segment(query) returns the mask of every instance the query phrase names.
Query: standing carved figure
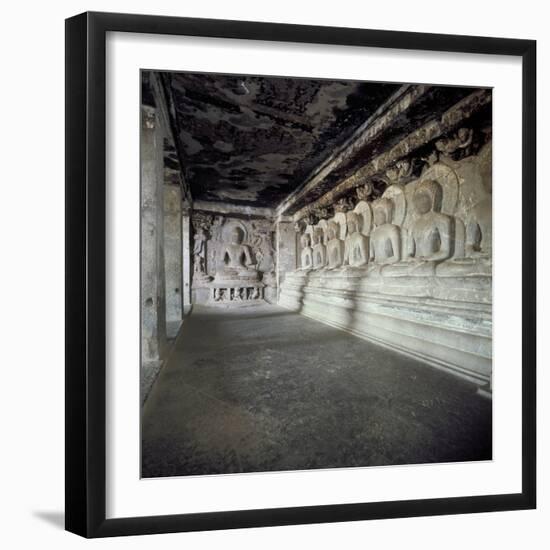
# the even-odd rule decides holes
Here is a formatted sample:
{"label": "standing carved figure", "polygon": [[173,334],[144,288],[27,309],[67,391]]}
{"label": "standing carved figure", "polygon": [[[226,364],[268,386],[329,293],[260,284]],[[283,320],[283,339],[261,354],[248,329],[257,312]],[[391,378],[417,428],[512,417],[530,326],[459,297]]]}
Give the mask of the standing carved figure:
{"label": "standing carved figure", "polygon": [[193,265],[194,277],[196,280],[209,281],[210,279],[206,273],[206,242],[208,238],[205,230],[202,226],[198,226],[195,230],[193,252]]}

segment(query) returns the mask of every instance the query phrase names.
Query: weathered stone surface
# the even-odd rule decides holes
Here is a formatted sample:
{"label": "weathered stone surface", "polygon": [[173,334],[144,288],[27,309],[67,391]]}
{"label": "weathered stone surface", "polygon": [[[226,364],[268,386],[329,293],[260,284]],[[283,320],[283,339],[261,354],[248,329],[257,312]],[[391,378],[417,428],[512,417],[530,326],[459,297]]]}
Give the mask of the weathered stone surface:
{"label": "weathered stone surface", "polygon": [[[434,110],[428,120],[422,127],[405,125],[399,129],[411,129],[410,133],[404,136],[401,134],[402,139],[390,147],[393,141],[384,141],[384,146],[378,155],[372,155],[370,160],[357,170],[357,162],[347,169],[345,178],[338,176],[339,172],[335,168],[331,171],[333,186],[326,188],[329,178],[325,176],[325,186],[321,187],[317,186],[315,192],[306,193],[302,190],[300,200],[295,199],[291,204],[285,203],[285,213],[293,213],[296,219],[304,217],[311,208],[319,208],[335,203],[347,192],[353,190],[371,179],[380,175],[410,154],[421,150],[432,142],[435,147],[435,140],[453,130],[460,124],[477,114],[490,104],[493,96],[489,90],[477,90],[470,94],[441,114],[440,120],[434,119]],[[320,189],[326,190],[325,194],[320,193]]]}
{"label": "weathered stone surface", "polygon": [[[365,337],[453,372],[481,385],[491,381],[491,324],[490,281],[477,282],[474,289],[468,287],[468,280],[454,279],[438,280],[434,277],[423,277],[420,286],[416,278],[399,278],[399,285],[387,284],[379,279],[371,284],[364,273],[344,274],[321,272],[311,272],[307,274],[287,274],[278,304],[361,337]],[[476,295],[480,301],[474,305],[470,301]]]}
{"label": "weathered stone surface", "polygon": [[[277,281],[276,266],[275,233],[272,221],[264,218],[249,218],[248,207],[244,207],[239,215],[238,209],[232,208],[229,213],[213,211],[195,211],[193,215],[193,224],[195,232],[193,295],[195,303],[209,303],[222,306],[233,305],[249,305],[262,301],[268,296],[270,300],[276,299],[276,290],[265,292],[266,288],[276,288]],[[198,292],[199,288],[207,291]]]}
{"label": "weathered stone surface", "polygon": [[177,321],[182,319],[183,313],[183,291],[182,287],[183,277],[182,240],[181,190],[179,186],[171,185],[164,185],[164,241],[165,275],[166,317],[167,321]]}
{"label": "weathered stone surface", "polygon": [[491,90],[423,85],[392,85],[243,76],[149,73],[149,94],[144,93],[142,136],[142,297],[142,356],[151,365],[158,365],[167,350],[166,322],[178,323],[189,303],[229,307],[274,302],[361,337],[369,339],[459,375],[479,385],[490,384],[492,371],[492,241]]}
{"label": "weathered stone surface", "polygon": [[[492,317],[491,142],[487,143],[477,155],[459,155],[459,161],[452,158],[456,144],[465,144],[472,135],[468,132],[459,132],[461,138],[446,144],[446,158],[429,163],[419,177],[403,185],[394,184],[378,199],[360,209],[367,217],[359,218],[356,208],[345,215],[346,250],[343,267],[328,269],[313,265],[313,269],[300,270],[287,274],[282,284],[279,303],[290,309],[424,360],[431,364],[451,371],[480,385],[490,385],[492,372]],[[310,230],[314,235],[321,230],[320,222]],[[360,218],[368,229],[361,231]],[[329,243],[334,239],[334,224],[332,228]],[[302,242],[303,252],[308,250],[307,243]]]}
{"label": "weathered stone surface", "polygon": [[141,149],[141,336],[141,353],[143,362],[158,362],[163,355],[166,345],[166,316],[164,248],[164,202],[163,191],[164,173],[163,169],[164,145],[164,136],[155,108],[142,108]]}
{"label": "weathered stone surface", "polygon": [[175,73],[156,73],[161,75],[173,106],[178,129],[177,141],[183,157],[194,199],[264,207],[279,203],[305,179],[330,152],[356,130],[399,86],[395,84],[235,75]]}
{"label": "weathered stone surface", "polygon": [[491,460],[492,428],[491,401],[477,395],[474,386],[446,373],[429,368],[422,362],[281,308],[267,304],[245,310],[197,307],[182,332],[174,353],[161,373],[143,410],[142,433],[142,476],[147,477],[269,471],[481,460]]}

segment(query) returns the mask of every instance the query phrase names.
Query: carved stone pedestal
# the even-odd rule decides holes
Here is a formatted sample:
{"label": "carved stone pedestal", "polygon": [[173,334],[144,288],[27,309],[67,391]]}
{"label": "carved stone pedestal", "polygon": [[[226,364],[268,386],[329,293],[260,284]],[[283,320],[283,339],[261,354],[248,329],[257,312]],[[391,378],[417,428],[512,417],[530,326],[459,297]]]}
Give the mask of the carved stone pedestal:
{"label": "carved stone pedestal", "polygon": [[491,277],[394,277],[372,276],[363,269],[346,270],[298,272],[287,274],[281,288],[279,305],[343,330],[386,346],[472,381],[482,388],[490,388],[492,367],[492,330]]}
{"label": "carved stone pedestal", "polygon": [[215,282],[210,285],[209,305],[214,305],[218,306],[231,307],[246,306],[264,303],[264,284],[259,282],[247,282],[226,281],[222,282]]}

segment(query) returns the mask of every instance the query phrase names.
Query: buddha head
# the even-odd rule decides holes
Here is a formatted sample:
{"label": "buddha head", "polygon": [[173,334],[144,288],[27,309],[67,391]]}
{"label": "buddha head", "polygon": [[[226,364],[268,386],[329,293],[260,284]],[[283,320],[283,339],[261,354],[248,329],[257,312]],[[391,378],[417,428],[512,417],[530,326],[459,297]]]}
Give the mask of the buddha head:
{"label": "buddha head", "polygon": [[393,203],[390,199],[386,198],[380,198],[372,203],[374,223],[377,227],[391,222],[393,211]]}
{"label": "buddha head", "polygon": [[243,238],[243,234],[242,229],[238,228],[240,227],[235,226],[235,227],[231,229],[231,231],[229,235],[230,244],[236,245],[240,245],[242,242]]}
{"label": "buddha head", "polygon": [[322,242],[323,231],[319,228],[315,228],[313,234],[313,243],[316,245]]}
{"label": "buddha head", "polygon": [[413,195],[413,202],[416,210],[421,216],[430,212],[438,212],[441,210],[442,196],[442,188],[440,184],[434,180],[423,180],[416,188]]}
{"label": "buddha head", "polygon": [[360,230],[360,218],[356,213],[352,212],[348,212],[346,216],[347,224],[347,229],[348,235],[352,235]]}
{"label": "buddha head", "polygon": [[302,248],[305,248],[310,247],[311,243],[311,237],[309,233],[305,233],[301,236],[300,240]]}
{"label": "buddha head", "polygon": [[329,222],[327,227],[328,241],[333,240],[337,238],[339,227],[335,222]]}

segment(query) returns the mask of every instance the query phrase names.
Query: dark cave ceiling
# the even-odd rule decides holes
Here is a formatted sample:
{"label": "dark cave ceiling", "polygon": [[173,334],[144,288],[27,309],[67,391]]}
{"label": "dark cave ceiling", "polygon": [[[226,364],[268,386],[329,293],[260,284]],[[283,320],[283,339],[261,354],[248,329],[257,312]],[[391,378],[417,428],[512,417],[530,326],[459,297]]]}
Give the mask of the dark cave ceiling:
{"label": "dark cave ceiling", "polygon": [[391,84],[286,78],[179,73],[162,73],[162,80],[172,107],[173,121],[179,153],[184,162],[185,172],[195,200],[222,201],[234,204],[275,207],[307,178],[308,174],[356,130],[400,85]]}
{"label": "dark cave ceiling", "polygon": [[[181,164],[194,200],[222,202],[238,205],[276,208],[289,194],[307,181],[309,175],[359,128],[402,85],[387,83],[321,80],[299,78],[160,72],[159,76],[168,102],[175,145],[165,155],[168,171],[175,174]],[[439,119],[447,109],[475,90],[471,88],[448,86],[431,86],[387,127],[366,144],[349,155],[312,190],[293,205],[294,210],[325,193],[370,160],[396,144],[408,134],[429,121]],[[143,104],[155,104],[149,83],[150,72],[143,71]],[[491,106],[481,112],[481,119],[491,119]]]}

